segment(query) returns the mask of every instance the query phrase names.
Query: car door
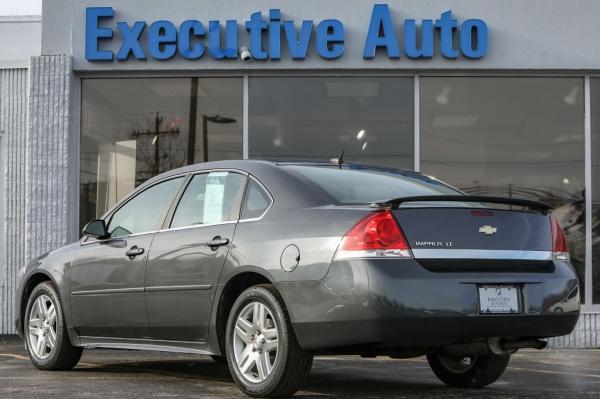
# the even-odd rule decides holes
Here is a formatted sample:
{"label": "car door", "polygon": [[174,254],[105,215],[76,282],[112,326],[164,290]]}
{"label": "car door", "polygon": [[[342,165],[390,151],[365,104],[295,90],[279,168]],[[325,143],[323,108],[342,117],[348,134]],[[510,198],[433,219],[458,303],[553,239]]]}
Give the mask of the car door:
{"label": "car door", "polygon": [[246,179],[243,174],[227,171],[214,171],[194,175],[171,212],[172,216],[155,238],[151,246],[146,277],[146,299],[148,319],[152,337],[156,339],[186,341],[201,341],[207,338],[210,314],[221,270],[233,239]]}
{"label": "car door", "polygon": [[107,218],[107,228],[110,236],[106,239],[98,240],[88,240],[83,242],[71,266],[70,299],[73,324],[81,336],[135,338],[148,337],[148,332],[144,288],[147,257],[151,243],[185,177],[177,177],[160,182],[140,192],[121,206]]}

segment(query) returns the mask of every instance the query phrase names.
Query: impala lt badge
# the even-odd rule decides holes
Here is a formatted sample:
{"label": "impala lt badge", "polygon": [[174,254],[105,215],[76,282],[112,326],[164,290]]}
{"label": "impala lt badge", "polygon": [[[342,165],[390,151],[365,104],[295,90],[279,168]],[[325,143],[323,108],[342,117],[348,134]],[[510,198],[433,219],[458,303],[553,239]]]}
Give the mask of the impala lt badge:
{"label": "impala lt badge", "polygon": [[497,232],[497,228],[489,225],[484,225],[479,228],[479,232],[486,235],[492,235],[496,233]]}

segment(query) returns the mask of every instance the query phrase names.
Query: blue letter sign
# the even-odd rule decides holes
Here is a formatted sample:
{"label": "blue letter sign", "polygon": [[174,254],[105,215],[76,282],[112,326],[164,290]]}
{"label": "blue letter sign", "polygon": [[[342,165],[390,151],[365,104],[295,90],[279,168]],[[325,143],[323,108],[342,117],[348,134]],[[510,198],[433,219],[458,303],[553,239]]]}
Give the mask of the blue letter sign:
{"label": "blue letter sign", "polygon": [[[388,5],[382,4],[376,4],[373,9],[371,20],[363,53],[363,58],[370,59],[375,57],[376,49],[383,46],[386,50],[389,58],[400,58],[400,52],[399,45],[391,18]],[[380,37],[380,31],[382,34]]]}
{"label": "blue letter sign", "polygon": [[86,9],[86,44],[85,51],[86,59],[90,61],[107,60],[113,60],[113,52],[105,50],[103,51],[99,50],[99,39],[111,39],[113,36],[113,31],[109,28],[100,28],[99,23],[101,18],[112,18],[114,14],[112,7],[90,7]]}
{"label": "blue letter sign", "polygon": [[[251,61],[277,61],[282,59],[305,60],[311,52],[326,60],[333,60],[343,57],[346,45],[344,22],[337,19],[326,19],[319,21],[290,19],[278,8],[270,9],[267,17],[260,11],[252,12],[247,21],[227,20],[210,20],[206,24],[194,19],[174,22],[164,19],[153,21],[129,21],[115,20],[115,12],[112,7],[87,7],[86,11],[85,58],[89,61],[104,61],[153,60],[164,61],[176,58],[193,61],[207,56],[215,60],[239,59],[240,45],[248,43]],[[451,10],[446,10],[436,19],[400,19],[398,10],[393,17],[388,4],[374,4],[369,23],[366,27],[362,51],[362,58],[368,61],[382,56],[400,63],[401,59],[431,59],[437,55],[452,60],[460,58],[470,60],[483,58],[488,52],[488,26],[482,19],[468,19],[461,23],[454,17]],[[240,32],[247,37],[239,39]],[[361,46],[355,42],[350,46]]]}

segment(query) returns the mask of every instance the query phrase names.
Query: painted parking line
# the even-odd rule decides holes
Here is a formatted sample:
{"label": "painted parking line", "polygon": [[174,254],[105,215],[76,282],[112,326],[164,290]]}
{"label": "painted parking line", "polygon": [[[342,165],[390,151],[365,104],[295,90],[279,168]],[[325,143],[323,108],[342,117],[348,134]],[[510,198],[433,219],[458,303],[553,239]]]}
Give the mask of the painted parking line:
{"label": "painted parking line", "polygon": [[565,372],[549,370],[536,369],[532,369],[517,367],[513,367],[509,366],[508,369],[513,370],[520,371],[524,371],[536,373],[550,374],[559,375],[574,376],[600,379],[600,375],[596,374],[579,373],[569,372]]}
{"label": "painted parking line", "polygon": [[8,354],[0,354],[0,357],[6,357],[13,358],[19,360],[29,360],[29,358],[23,355],[14,354],[10,354],[10,353]]}
{"label": "painted parking line", "polygon": [[[18,360],[23,360],[27,361],[30,360],[29,357],[23,355],[7,353],[8,354],[0,354],[0,357],[5,357],[12,358]],[[80,362],[76,365],[86,367],[101,367],[101,365],[92,363]]]}

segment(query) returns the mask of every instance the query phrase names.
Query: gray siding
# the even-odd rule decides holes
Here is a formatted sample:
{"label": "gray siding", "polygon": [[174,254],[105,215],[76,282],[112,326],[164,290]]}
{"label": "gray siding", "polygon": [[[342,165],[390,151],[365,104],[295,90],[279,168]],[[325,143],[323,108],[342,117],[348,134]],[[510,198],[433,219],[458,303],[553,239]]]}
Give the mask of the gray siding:
{"label": "gray siding", "polygon": [[44,253],[77,239],[78,192],[78,130],[73,111],[76,95],[71,89],[75,87],[70,56],[48,56],[32,57],[30,67],[29,112],[30,118],[27,139],[27,149],[28,161],[26,169],[27,183],[27,195],[25,232],[25,259],[30,260]]}
{"label": "gray siding", "polygon": [[15,289],[18,269],[24,264],[24,235],[26,199],[25,190],[25,183],[27,107],[27,94],[28,82],[27,69],[8,69],[0,71],[0,129],[3,133],[5,151],[1,159],[3,163],[4,194],[2,233],[3,237],[0,264],[0,334],[14,334],[13,319],[13,294]]}
{"label": "gray siding", "polygon": [[574,332],[567,336],[553,338],[548,340],[550,348],[600,348],[600,313],[582,313]]}
{"label": "gray siding", "polygon": [[41,16],[0,16],[0,68],[4,69],[15,68],[27,68],[30,56],[36,56],[41,54],[41,37],[42,23]]}

